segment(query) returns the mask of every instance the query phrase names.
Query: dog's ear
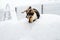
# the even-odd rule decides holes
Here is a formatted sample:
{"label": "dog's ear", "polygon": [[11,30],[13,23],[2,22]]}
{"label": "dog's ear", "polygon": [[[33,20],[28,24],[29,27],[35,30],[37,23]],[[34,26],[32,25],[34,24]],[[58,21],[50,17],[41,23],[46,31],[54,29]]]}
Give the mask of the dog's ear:
{"label": "dog's ear", "polygon": [[29,6],[29,8],[20,13],[22,13],[27,12],[30,8],[31,10],[31,6]]}
{"label": "dog's ear", "polygon": [[30,5],[28,9],[31,9],[31,7]]}
{"label": "dog's ear", "polygon": [[23,13],[27,11],[27,10],[22,11],[24,12],[20,12]]}

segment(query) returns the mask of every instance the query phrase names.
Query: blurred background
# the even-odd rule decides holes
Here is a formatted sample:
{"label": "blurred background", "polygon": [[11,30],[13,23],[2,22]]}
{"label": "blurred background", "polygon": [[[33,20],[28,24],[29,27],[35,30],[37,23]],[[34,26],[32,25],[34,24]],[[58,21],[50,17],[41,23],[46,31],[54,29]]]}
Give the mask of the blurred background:
{"label": "blurred background", "polygon": [[[60,5],[59,7],[60,3],[60,0],[0,0],[0,21],[5,20],[13,19],[11,20],[17,20],[18,17],[19,20],[25,17],[24,15],[26,14],[21,14],[21,12],[25,10],[27,7],[32,6],[32,7],[37,9],[41,14],[47,14],[45,13],[49,14],[47,13],[54,14],[58,14],[59,16],[60,12]],[[17,16],[17,17],[16,18],[16,16]]]}

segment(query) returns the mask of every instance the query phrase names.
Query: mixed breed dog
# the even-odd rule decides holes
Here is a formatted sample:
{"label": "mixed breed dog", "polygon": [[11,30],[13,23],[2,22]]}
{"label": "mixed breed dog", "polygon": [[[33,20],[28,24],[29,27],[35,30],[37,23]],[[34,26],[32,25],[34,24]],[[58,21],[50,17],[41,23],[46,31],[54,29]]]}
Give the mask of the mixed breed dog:
{"label": "mixed breed dog", "polygon": [[26,19],[27,18],[29,23],[31,23],[37,20],[38,18],[39,20],[40,14],[37,9],[33,8],[30,6],[28,6],[30,7],[22,12],[23,14],[25,11],[26,15]]}
{"label": "mixed breed dog", "polygon": [[26,19],[27,18],[29,23],[31,23],[37,20],[38,18],[39,20],[40,15],[39,11],[37,9],[33,8],[30,6],[28,6],[30,7],[22,12],[23,14],[25,11],[26,15]]}

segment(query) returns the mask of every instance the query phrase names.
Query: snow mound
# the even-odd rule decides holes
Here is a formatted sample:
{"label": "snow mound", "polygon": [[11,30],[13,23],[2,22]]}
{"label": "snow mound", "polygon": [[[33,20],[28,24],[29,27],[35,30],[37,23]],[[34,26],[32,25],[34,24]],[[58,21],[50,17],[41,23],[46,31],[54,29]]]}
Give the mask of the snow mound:
{"label": "snow mound", "polygon": [[20,23],[24,29],[25,28],[27,30],[29,31],[26,33],[25,39],[23,37],[22,40],[27,40],[28,40],[28,36],[31,40],[60,40],[60,33],[59,35],[60,31],[60,16],[58,15],[48,14],[45,14],[41,15],[40,19],[39,19],[32,23],[28,23],[27,19],[24,19],[20,20]]}
{"label": "snow mound", "polygon": [[16,20],[12,21],[13,20],[2,22],[0,24],[0,40],[60,40],[60,16],[59,15],[47,14],[41,14],[41,16],[39,20],[38,18],[35,22],[31,23],[28,23],[27,19],[26,18],[19,21],[14,21]]}

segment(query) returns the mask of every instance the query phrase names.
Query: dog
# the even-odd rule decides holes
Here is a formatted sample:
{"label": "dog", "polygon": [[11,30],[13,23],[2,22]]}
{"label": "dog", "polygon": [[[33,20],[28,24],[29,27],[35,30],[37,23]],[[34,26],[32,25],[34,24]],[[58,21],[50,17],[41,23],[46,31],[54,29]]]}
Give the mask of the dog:
{"label": "dog", "polygon": [[39,19],[40,15],[40,14],[37,9],[33,8],[30,6],[28,6],[30,7],[21,13],[27,12],[25,13],[27,14],[26,17],[29,21],[27,22],[31,23],[35,21],[37,19]]}

